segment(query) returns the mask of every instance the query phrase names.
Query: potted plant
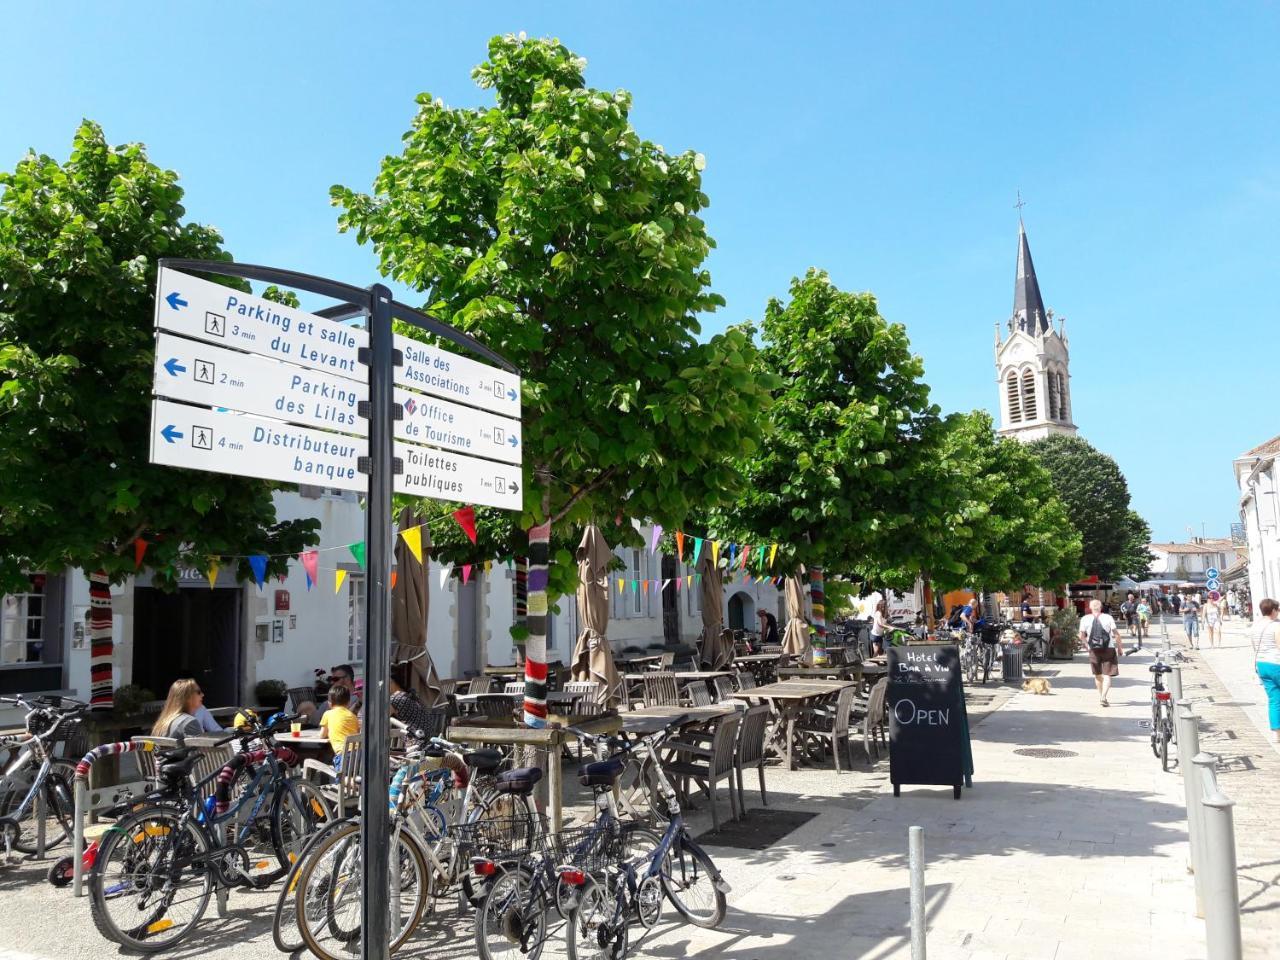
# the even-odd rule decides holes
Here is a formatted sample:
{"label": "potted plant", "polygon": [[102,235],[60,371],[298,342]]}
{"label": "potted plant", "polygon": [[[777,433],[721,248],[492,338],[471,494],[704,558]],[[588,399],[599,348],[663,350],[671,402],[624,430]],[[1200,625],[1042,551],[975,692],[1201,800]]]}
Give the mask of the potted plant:
{"label": "potted plant", "polygon": [[1049,619],[1050,629],[1050,656],[1055,659],[1071,660],[1079,646],[1079,617],[1074,607],[1069,605],[1056,611]]}
{"label": "potted plant", "polygon": [[113,696],[114,711],[121,717],[130,717],[140,714],[144,704],[155,701],[157,698],[153,691],[136,684],[126,684],[116,689]]}
{"label": "potted plant", "polygon": [[256,684],[254,690],[257,705],[274,710],[283,710],[287,699],[288,687],[285,681],[278,679],[263,679]]}

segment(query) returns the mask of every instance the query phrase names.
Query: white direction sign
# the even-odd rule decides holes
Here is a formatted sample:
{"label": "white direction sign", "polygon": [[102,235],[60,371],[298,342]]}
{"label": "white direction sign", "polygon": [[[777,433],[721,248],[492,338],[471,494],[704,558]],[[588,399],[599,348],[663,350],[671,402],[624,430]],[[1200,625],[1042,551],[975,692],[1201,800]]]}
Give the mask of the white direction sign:
{"label": "white direction sign", "polygon": [[[366,438],[331,433],[280,421],[154,399],[151,430],[151,463],[293,483],[310,484],[359,491],[368,490],[368,477],[358,471],[358,458],[368,455]],[[405,472],[393,478],[395,492],[515,510],[522,509],[520,466],[478,459],[398,441],[393,452],[404,460]]]}
{"label": "white direction sign", "polygon": [[[358,350],[368,346],[367,332],[170,269],[159,270],[155,324],[160,328],[215,345],[232,347],[351,379],[367,381],[367,368],[358,362]],[[394,383],[455,402],[519,419],[521,379],[501,369],[396,334],[393,346],[403,354],[403,365],[394,369]]]}
{"label": "white direction sign", "polygon": [[[158,332],[156,338],[154,393],[163,397],[232,410],[367,437],[368,421],[358,416],[358,403],[367,400],[367,384],[299,366]],[[522,456],[521,422],[398,388],[394,400],[405,408],[405,418],[394,423],[395,438],[518,464]]]}

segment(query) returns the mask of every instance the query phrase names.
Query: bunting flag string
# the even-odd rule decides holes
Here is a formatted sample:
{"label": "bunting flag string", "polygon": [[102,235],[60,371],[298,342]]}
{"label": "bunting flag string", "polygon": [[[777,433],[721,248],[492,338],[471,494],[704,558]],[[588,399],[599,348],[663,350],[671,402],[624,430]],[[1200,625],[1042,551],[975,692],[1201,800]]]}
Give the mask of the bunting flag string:
{"label": "bunting flag string", "polygon": [[772,569],[778,548],[778,543],[773,543],[770,548],[769,559],[769,568]]}
{"label": "bunting flag string", "polygon": [[256,584],[260,590],[263,585],[269,558],[265,555],[258,555],[247,558]]}
{"label": "bunting flag string", "polygon": [[339,567],[335,572],[335,580],[334,593],[337,594],[341,589],[347,575],[347,571]]}
{"label": "bunting flag string", "polygon": [[473,544],[477,545],[477,535],[475,519],[475,508],[469,505],[451,513],[453,517]]}
{"label": "bunting flag string", "polygon": [[363,540],[358,542],[350,544],[349,549],[351,553],[358,563],[362,570],[366,567],[366,544]]}
{"label": "bunting flag string", "polygon": [[473,565],[469,563],[462,564],[462,582],[464,585],[468,583],[472,570]]}
{"label": "bunting flag string", "polygon": [[135,539],[134,543],[135,561],[135,570],[140,569],[144,556],[149,545],[149,542],[140,537]]}
{"label": "bunting flag string", "polygon": [[392,569],[390,576],[390,586],[391,590],[395,590],[398,580],[398,572],[396,569]]}
{"label": "bunting flag string", "polygon": [[694,537],[694,545],[693,566],[697,566],[704,542],[702,538]]}
{"label": "bunting flag string", "polygon": [[309,591],[318,580],[318,551],[314,550],[307,550],[298,555],[303,566],[307,579],[307,590]]}
{"label": "bunting flag string", "polygon": [[206,576],[208,578],[210,589],[212,589],[216,586],[216,582],[219,569],[219,563],[218,558],[209,558]]}
{"label": "bunting flag string", "polygon": [[653,524],[650,549],[651,554],[656,552],[658,544],[663,532],[663,526],[660,524]]}
{"label": "bunting flag string", "polygon": [[441,569],[439,574],[440,580],[440,589],[445,589],[447,585],[454,566],[452,563],[448,563]]}
{"label": "bunting flag string", "polygon": [[683,532],[679,531],[675,531],[675,539],[677,550],[678,560],[683,564],[684,544],[685,536]]}
{"label": "bunting flag string", "polygon": [[422,542],[421,525],[406,529],[400,532],[400,536],[414,557],[420,564],[423,562],[422,551]]}
{"label": "bunting flag string", "polygon": [[719,562],[720,541],[716,540],[712,540],[712,557],[714,566],[718,566]]}

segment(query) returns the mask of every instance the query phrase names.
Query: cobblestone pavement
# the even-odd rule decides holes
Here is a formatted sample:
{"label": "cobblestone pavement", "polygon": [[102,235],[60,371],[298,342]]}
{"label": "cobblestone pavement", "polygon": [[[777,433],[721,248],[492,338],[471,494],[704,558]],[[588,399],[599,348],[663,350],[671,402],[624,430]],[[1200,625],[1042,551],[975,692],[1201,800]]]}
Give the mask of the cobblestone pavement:
{"label": "cobblestone pavement", "polygon": [[[1193,918],[1179,777],[1161,772],[1147,745],[1146,655],[1127,661],[1109,709],[1100,708],[1084,661],[1051,665],[1052,695],[1034,696],[1005,685],[972,691],[970,709],[976,770],[974,787],[956,802],[948,789],[904,787],[900,798],[891,796],[886,761],[837,775],[828,766],[768,770],[768,808],[748,783],[747,840],[789,816],[796,827],[761,850],[731,845],[725,835],[703,837],[734,888],[723,930],[705,931],[676,924],[668,915],[645,937],[636,936],[633,955],[671,960],[693,954],[737,960],[799,960],[810,957],[904,960],[909,956],[906,839],[908,825],[926,828],[930,960],[1056,960],[1159,957],[1163,960],[1202,960],[1203,924]],[[0,870],[0,947],[18,953],[0,960],[76,960],[118,955],[91,927],[86,903],[42,883],[43,864]],[[275,895],[235,893],[226,919],[210,916],[190,940],[167,957],[274,958],[269,912]],[[450,912],[430,920],[399,956],[431,958],[474,957],[469,921]],[[692,818],[695,834],[708,828],[705,804]],[[1053,748],[1066,754],[1043,758],[1024,753],[1027,748]],[[553,941],[544,957],[563,957],[563,943]]]}

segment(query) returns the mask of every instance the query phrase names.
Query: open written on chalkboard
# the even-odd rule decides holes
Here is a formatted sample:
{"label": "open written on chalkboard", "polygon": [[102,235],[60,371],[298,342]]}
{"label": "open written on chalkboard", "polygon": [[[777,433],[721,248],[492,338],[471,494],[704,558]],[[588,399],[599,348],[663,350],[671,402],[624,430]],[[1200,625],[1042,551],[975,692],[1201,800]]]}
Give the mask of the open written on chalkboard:
{"label": "open written on chalkboard", "polygon": [[887,699],[890,722],[890,777],[896,797],[902,784],[953,786],[953,796],[959,798],[967,770],[968,732],[959,662],[959,651],[955,645],[928,645],[891,646],[888,651],[888,680]]}

